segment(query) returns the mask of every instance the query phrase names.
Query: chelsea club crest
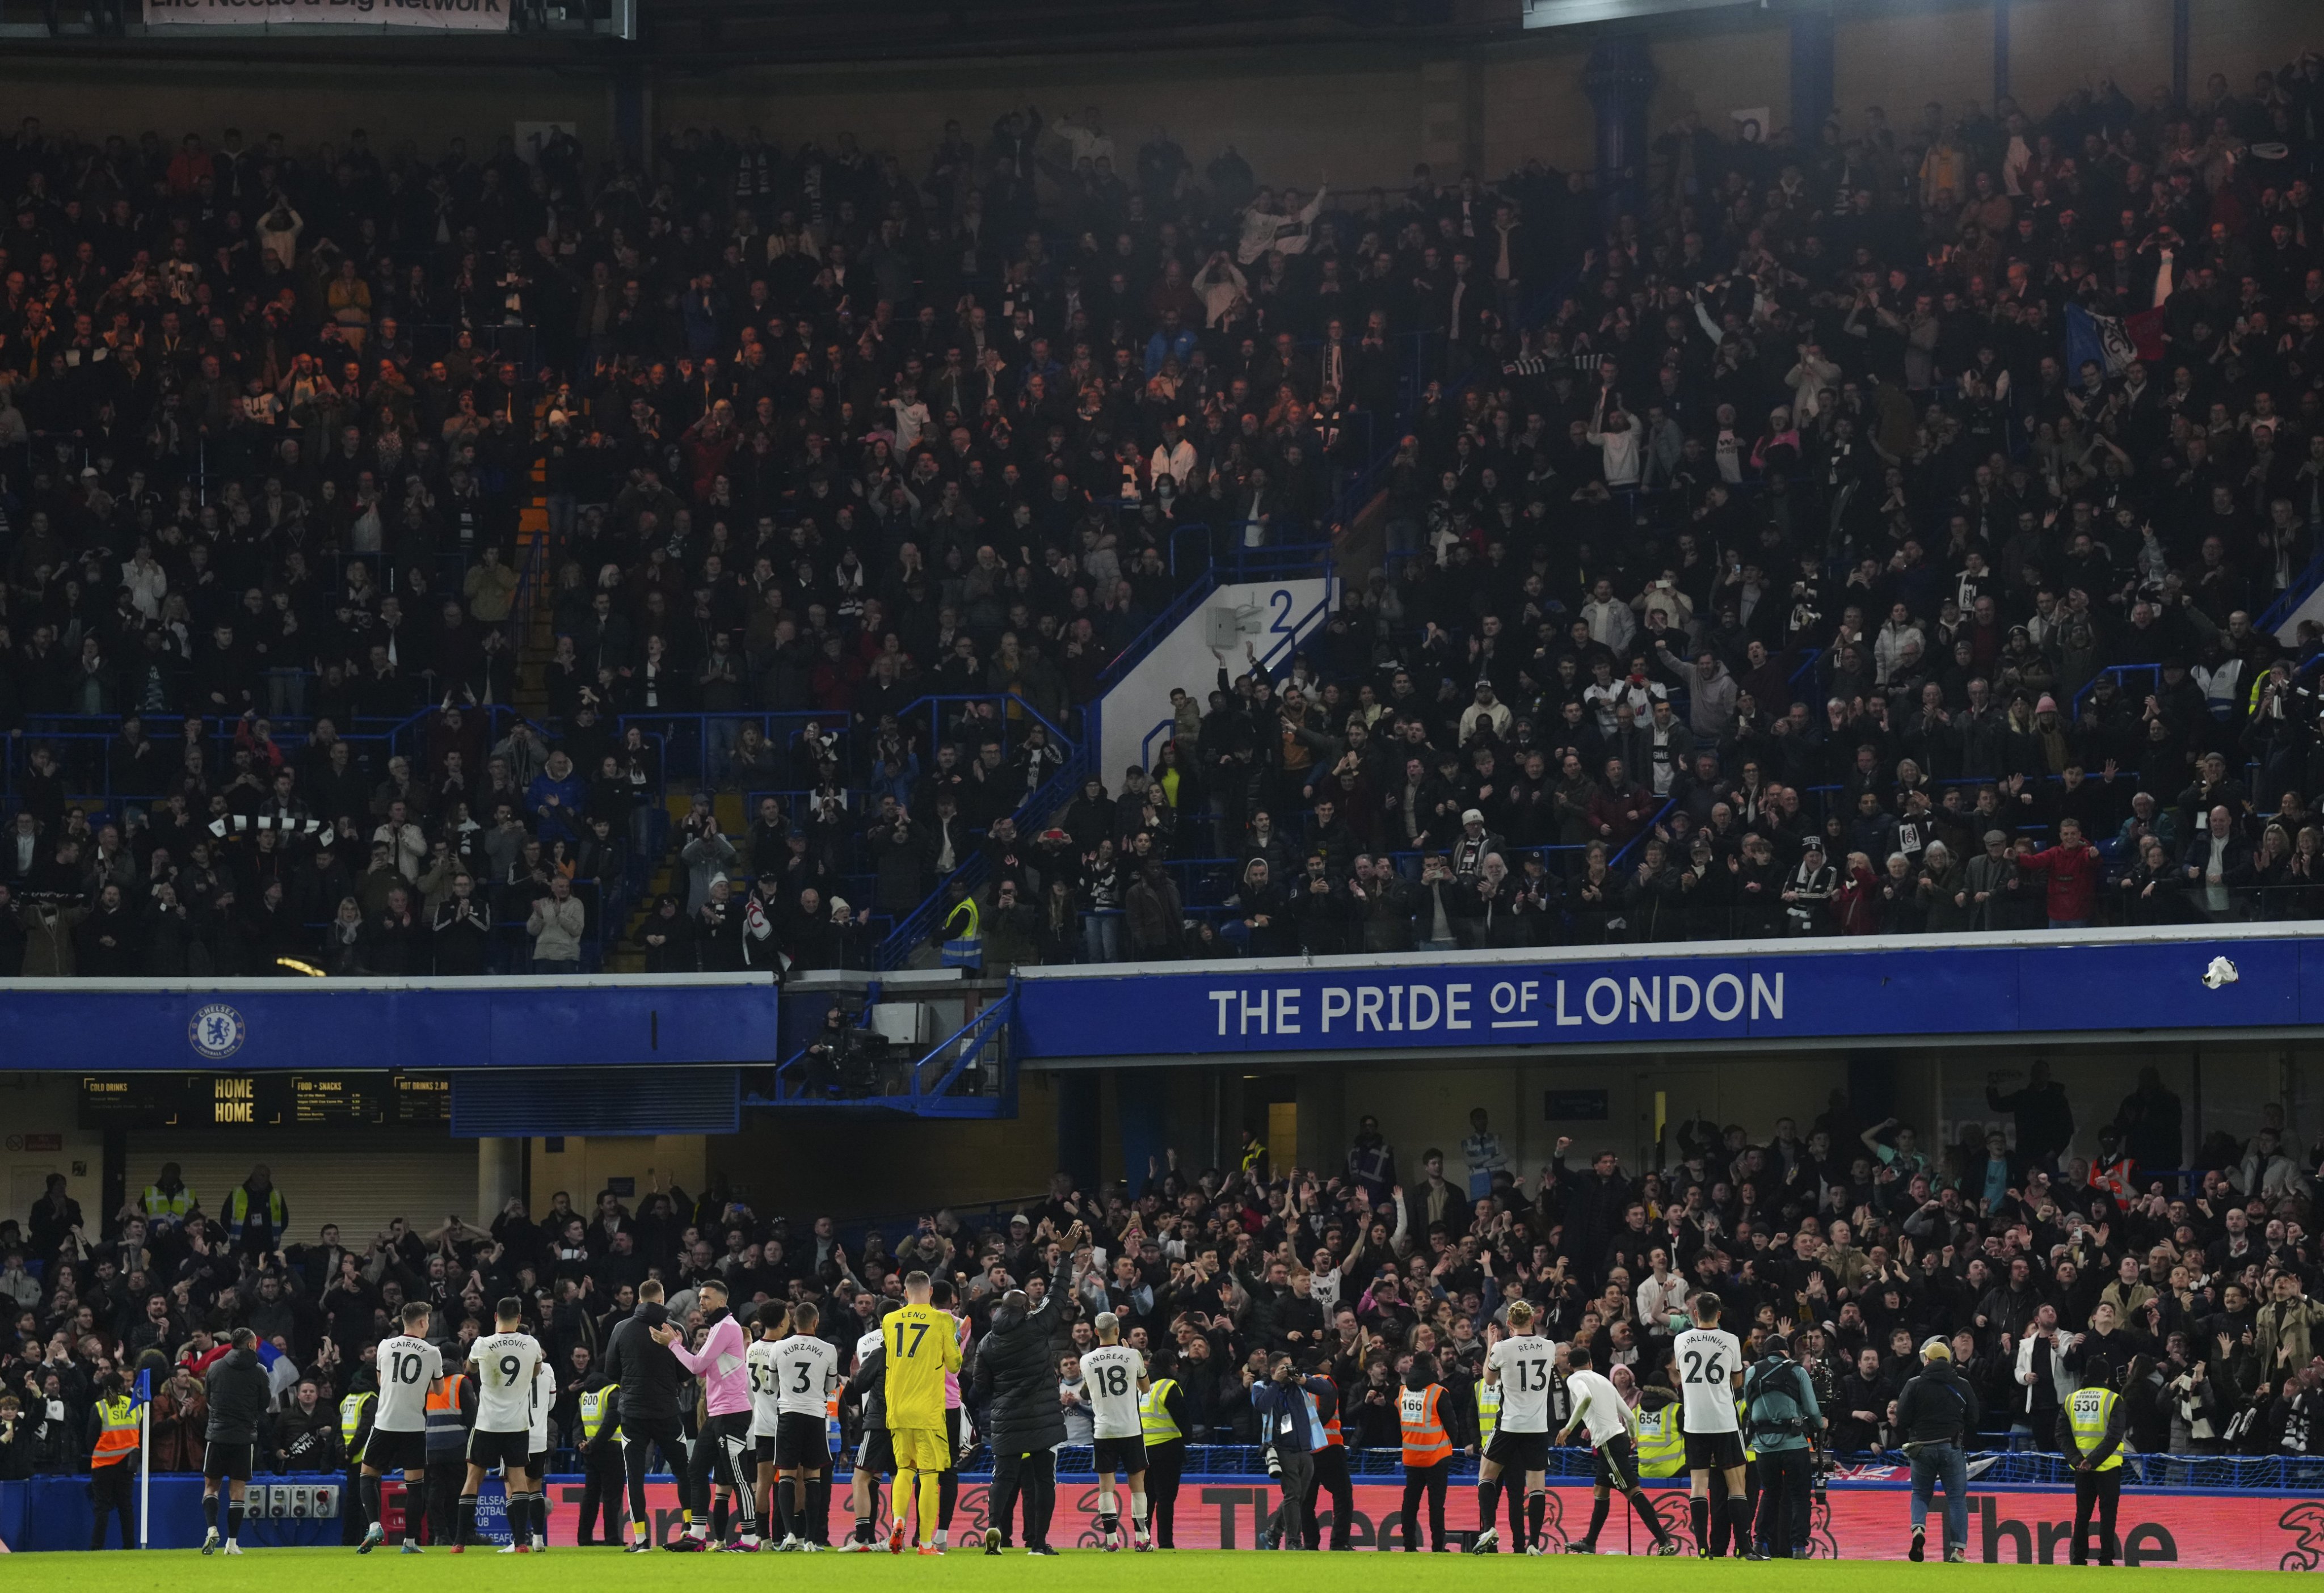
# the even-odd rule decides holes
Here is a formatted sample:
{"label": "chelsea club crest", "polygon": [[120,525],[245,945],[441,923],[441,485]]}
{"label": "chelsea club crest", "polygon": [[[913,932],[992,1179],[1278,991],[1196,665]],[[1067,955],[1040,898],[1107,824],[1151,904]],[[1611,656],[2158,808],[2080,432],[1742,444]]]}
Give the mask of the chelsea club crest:
{"label": "chelsea club crest", "polygon": [[194,1016],[188,1029],[190,1045],[199,1054],[212,1061],[223,1061],[240,1050],[247,1036],[245,1021],[235,1008],[223,1004],[212,1004],[200,1008]]}

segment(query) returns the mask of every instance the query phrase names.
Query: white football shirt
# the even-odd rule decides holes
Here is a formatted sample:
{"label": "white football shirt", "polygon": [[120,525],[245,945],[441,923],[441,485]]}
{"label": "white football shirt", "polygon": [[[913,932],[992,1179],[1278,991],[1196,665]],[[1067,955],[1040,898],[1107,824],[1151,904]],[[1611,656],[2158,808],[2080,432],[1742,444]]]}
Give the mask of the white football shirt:
{"label": "white football shirt", "polygon": [[1585,1427],[1592,1448],[1602,1446],[1617,1436],[1631,1431],[1633,1415],[1610,1380],[1592,1369],[1571,1371],[1565,1382],[1572,1411]]}
{"label": "white football shirt", "polygon": [[[881,1329],[875,1328],[861,1335],[855,1349],[854,1367],[860,1373],[871,1356],[883,1349],[884,1334]],[[865,1403],[868,1418],[869,1406],[877,1403],[884,1413],[884,1391],[881,1383],[876,1381]]]}
{"label": "white football shirt", "polygon": [[752,1404],[751,1437],[772,1438],[776,1433],[779,1377],[775,1360],[776,1341],[761,1339],[753,1339],[746,1351]]}
{"label": "white football shirt", "polygon": [[475,1340],[468,1357],[478,1371],[478,1403],[475,1431],[490,1432],[528,1432],[531,1426],[532,1387],[535,1370],[542,1358],[540,1343],[523,1332],[495,1332]]}
{"label": "white football shirt", "polygon": [[1507,1338],[1491,1348],[1487,1365],[1497,1372],[1502,1401],[1496,1431],[1531,1434],[1550,1432],[1548,1401],[1554,1371],[1554,1345],[1536,1333]]}
{"label": "white football shirt", "polygon": [[1142,1435],[1142,1423],[1139,1407],[1139,1383],[1146,1374],[1141,1353],[1125,1344],[1102,1346],[1081,1356],[1084,1392],[1093,1410],[1095,1439],[1125,1439]]}
{"label": "white football shirt", "polygon": [[374,1430],[399,1432],[424,1432],[426,1399],[429,1386],[443,1375],[442,1355],[436,1344],[417,1337],[401,1335],[383,1340],[376,1350],[376,1365],[380,1386]]}
{"label": "white football shirt", "polygon": [[1738,1339],[1722,1329],[1690,1328],[1675,1336],[1673,1356],[1682,1374],[1682,1431],[1694,1435],[1740,1432],[1735,1404],[1733,1376],[1744,1367],[1743,1352]]}
{"label": "white football shirt", "polygon": [[772,1346],[779,1383],[779,1409],[780,1413],[811,1417],[821,1422],[827,1414],[827,1397],[840,1384],[837,1352],[833,1345],[814,1335],[792,1334]]}
{"label": "white football shirt", "polygon": [[530,1420],[530,1451],[535,1454],[543,1453],[550,1448],[549,1432],[550,1414],[557,1395],[554,1373],[544,1358],[537,1366],[533,1379]]}

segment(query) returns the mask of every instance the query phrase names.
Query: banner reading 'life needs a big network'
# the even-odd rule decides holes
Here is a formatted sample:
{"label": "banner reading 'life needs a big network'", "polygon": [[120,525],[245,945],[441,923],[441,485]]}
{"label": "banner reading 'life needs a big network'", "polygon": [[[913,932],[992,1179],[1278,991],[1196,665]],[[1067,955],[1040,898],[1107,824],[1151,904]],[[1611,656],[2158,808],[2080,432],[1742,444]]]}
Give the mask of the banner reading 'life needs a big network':
{"label": "banner reading 'life needs a big network'", "polygon": [[508,32],[511,24],[509,0],[143,0],[145,22],[152,26],[210,25],[289,27],[320,25],[358,26],[453,32]]}

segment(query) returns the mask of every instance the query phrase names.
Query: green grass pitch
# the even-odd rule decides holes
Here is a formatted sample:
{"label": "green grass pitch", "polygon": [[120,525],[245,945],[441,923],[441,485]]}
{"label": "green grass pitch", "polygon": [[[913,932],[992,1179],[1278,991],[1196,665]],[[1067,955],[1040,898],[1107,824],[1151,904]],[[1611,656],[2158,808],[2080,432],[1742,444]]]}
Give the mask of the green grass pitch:
{"label": "green grass pitch", "polygon": [[1467,1556],[1360,1553],[1277,1555],[1263,1561],[1251,1552],[1065,1552],[1046,1561],[1016,1552],[997,1559],[958,1548],[943,1557],[822,1554],[812,1559],[631,1557],[596,1547],[520,1558],[474,1550],[456,1558],[438,1549],[412,1558],[387,1552],[359,1558],[346,1549],[257,1549],[234,1560],[185,1552],[60,1553],[0,1558],[0,1582],[52,1593],[195,1593],[230,1589],[284,1593],[401,1588],[420,1593],[632,1593],[641,1585],[754,1590],[798,1579],[818,1589],[871,1589],[1088,1588],[1092,1578],[1144,1593],[1214,1593],[1230,1581],[1281,1593],[1419,1593],[1478,1588],[1480,1581],[1567,1593],[1632,1593],[1647,1587],[1757,1590],[1877,1588],[1882,1593],[2134,1584],[2140,1588],[2220,1589],[2287,1581],[2283,1572],[1812,1561],[1760,1563],[1573,1557],[1498,1557],[1488,1566]]}

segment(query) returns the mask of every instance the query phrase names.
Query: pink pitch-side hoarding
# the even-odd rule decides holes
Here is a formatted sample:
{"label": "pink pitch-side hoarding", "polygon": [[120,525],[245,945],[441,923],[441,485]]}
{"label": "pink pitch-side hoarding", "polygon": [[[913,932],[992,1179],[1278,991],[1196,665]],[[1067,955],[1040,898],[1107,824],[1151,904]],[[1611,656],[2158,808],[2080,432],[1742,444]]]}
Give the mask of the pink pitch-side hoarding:
{"label": "pink pitch-side hoarding", "polygon": [[[2248,1570],[2324,1570],[2324,1503],[2290,1494],[2266,1495],[2134,1487],[2124,1492],[2117,1524],[2127,1563]],[[2066,1563],[2074,1502],[2070,1489],[2014,1486],[1971,1494],[1969,1559],[1989,1563]],[[1858,1561],[1903,1560],[1908,1543],[1908,1491],[1900,1480],[1838,1482],[1814,1508],[1812,1533],[1817,1556]],[[1190,1477],[1181,1486],[1176,1514],[1176,1548],[1250,1549],[1278,1496],[1262,1479]],[[1358,1552],[1403,1549],[1399,1483],[1358,1482],[1350,1542]],[[1059,1548],[1095,1546],[1097,1496],[1093,1479],[1063,1478],[1049,1540]],[[1586,1530],[1593,1498],[1588,1486],[1552,1486],[1545,1526],[1553,1552]],[[552,1478],[551,1542],[573,1545],[582,1489],[577,1478]],[[964,1482],[954,1520],[954,1542],[983,1530],[989,1485],[973,1478]],[[1599,1545],[1600,1553],[1644,1553],[1645,1533],[1626,1508],[1611,1515]],[[657,1482],[647,1488],[658,1541],[676,1536],[681,1520],[674,1485]],[[1448,1527],[1459,1536],[1476,1524],[1474,1492],[1462,1484],[1448,1499]],[[1662,1487],[1653,1494],[1671,1531],[1689,1538],[1684,1491]],[[833,1507],[835,1541],[845,1533],[848,1515],[844,1487]],[[1322,1525],[1332,1527],[1327,1498]]]}

